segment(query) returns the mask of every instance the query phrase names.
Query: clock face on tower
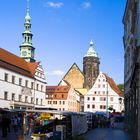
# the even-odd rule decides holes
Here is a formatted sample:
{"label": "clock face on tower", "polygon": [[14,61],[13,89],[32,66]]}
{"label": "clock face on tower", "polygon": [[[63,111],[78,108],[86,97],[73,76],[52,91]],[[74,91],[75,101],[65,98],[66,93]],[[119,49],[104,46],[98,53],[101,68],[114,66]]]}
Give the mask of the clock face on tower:
{"label": "clock face on tower", "polygon": [[27,55],[27,51],[22,51],[22,55],[25,56]]}

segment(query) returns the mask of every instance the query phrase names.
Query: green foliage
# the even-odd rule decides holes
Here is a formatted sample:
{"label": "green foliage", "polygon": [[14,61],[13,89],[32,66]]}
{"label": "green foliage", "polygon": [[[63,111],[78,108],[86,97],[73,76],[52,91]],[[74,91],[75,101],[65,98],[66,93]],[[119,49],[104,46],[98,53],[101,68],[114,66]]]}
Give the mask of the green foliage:
{"label": "green foliage", "polygon": [[124,92],[124,84],[119,84],[117,85],[121,92]]}

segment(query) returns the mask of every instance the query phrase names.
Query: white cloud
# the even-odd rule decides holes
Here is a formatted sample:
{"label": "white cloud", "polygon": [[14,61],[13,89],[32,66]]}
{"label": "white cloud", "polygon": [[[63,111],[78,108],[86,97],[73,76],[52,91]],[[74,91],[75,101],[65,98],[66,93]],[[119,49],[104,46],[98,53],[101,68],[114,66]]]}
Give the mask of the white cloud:
{"label": "white cloud", "polygon": [[50,73],[46,73],[49,75],[51,75],[60,76],[64,74],[64,72],[60,70],[55,70]]}
{"label": "white cloud", "polygon": [[53,2],[49,1],[51,2],[47,2],[45,6],[55,8],[59,8],[63,6],[64,4],[61,2]]}
{"label": "white cloud", "polygon": [[91,3],[89,2],[84,2],[83,4],[82,2],[82,7],[85,9],[87,9],[91,7]]}

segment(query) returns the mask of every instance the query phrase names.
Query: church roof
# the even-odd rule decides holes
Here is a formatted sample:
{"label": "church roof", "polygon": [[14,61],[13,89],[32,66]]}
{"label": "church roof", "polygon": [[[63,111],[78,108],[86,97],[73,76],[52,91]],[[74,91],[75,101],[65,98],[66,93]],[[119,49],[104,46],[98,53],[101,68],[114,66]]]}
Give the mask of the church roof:
{"label": "church roof", "polygon": [[39,63],[40,62],[27,62],[23,59],[8,51],[3,49],[4,48],[0,48],[0,66],[5,68],[8,69],[9,69],[18,73],[31,77],[33,77],[35,73],[37,67]]}
{"label": "church roof", "polygon": [[98,57],[98,56],[94,49],[94,45],[92,39],[90,42],[90,46],[88,50],[86,55],[84,56],[88,57],[92,56],[93,57]]}

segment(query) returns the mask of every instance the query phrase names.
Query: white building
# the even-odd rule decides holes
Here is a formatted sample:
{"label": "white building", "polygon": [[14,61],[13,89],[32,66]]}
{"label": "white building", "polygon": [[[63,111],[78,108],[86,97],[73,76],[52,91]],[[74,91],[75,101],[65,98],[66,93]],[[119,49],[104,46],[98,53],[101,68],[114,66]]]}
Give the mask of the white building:
{"label": "white building", "polygon": [[0,49],[0,96],[0,107],[7,108],[16,108],[21,109],[19,108],[26,109],[32,109],[36,105],[40,105],[40,106],[44,105],[45,96],[45,92],[46,86],[44,73],[42,68],[40,62],[27,62],[23,59],[1,48]]}
{"label": "white building", "polygon": [[112,78],[109,77],[105,74],[101,72],[100,73],[97,78],[93,86],[86,94],[84,100],[84,111],[93,112],[99,111],[106,112],[109,107],[113,108],[117,112],[119,112],[123,110],[124,108],[123,101],[123,97],[121,92],[117,86],[116,85]]}
{"label": "white building", "polygon": [[27,109],[31,109],[37,105],[39,106],[43,106],[44,105],[45,95],[46,85],[44,72],[40,62],[37,62],[34,58],[34,53],[35,49],[32,44],[32,38],[33,34],[31,32],[31,25],[30,21],[31,19],[29,13],[29,4],[27,4],[27,12],[25,18],[24,28],[24,32],[22,33],[23,39],[23,41],[20,46],[20,57],[17,56],[1,48],[0,49],[0,107],[7,108]]}

